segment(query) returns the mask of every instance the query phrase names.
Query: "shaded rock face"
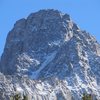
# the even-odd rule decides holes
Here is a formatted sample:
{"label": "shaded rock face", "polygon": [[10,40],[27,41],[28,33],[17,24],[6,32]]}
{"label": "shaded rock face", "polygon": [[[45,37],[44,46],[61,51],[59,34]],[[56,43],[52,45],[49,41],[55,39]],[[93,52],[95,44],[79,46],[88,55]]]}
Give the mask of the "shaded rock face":
{"label": "shaded rock face", "polygon": [[[60,45],[60,43],[64,42],[65,34],[67,31],[63,25],[64,24],[69,24],[66,22],[70,20],[68,15],[59,15],[61,14],[57,11],[50,10],[48,11],[39,11],[38,13],[34,13],[30,15],[27,19],[22,19],[16,22],[13,29],[10,31],[8,35],[6,44],[4,52],[2,56],[1,63],[2,61],[2,69],[1,69],[3,73],[8,74],[12,74],[17,72],[18,65],[19,65],[18,63],[22,62],[20,61],[19,60],[20,56],[24,56],[24,52],[26,56],[29,56],[29,58],[34,58],[38,60],[42,60],[42,56],[46,55],[52,52],[57,49],[58,49],[58,45]],[[22,67],[23,66],[25,69],[25,66],[28,67],[27,65],[23,65],[18,67]],[[25,61],[25,62],[30,64],[31,62],[32,61]],[[34,67],[34,65],[31,66]],[[25,59],[27,60],[27,58]],[[24,58],[23,60],[25,60]],[[31,57],[32,56],[34,57]],[[35,61],[34,62],[35,64]],[[41,61],[40,62],[41,64]]]}
{"label": "shaded rock face", "polygon": [[[31,94],[34,95],[34,96],[32,100],[71,100],[73,96],[74,100],[80,100],[81,98],[83,93],[90,93],[96,95],[96,97],[100,99],[100,76],[100,45],[96,40],[95,38],[85,31],[80,30],[80,28],[71,20],[69,15],[65,14],[62,13],[56,10],[50,10],[52,9],[48,10],[41,10],[38,12],[30,14],[27,19],[22,19],[16,22],[13,29],[9,32],[6,42],[5,48],[1,58],[0,65],[0,70],[5,76],[9,76],[11,78],[4,79],[7,81],[11,82],[11,83],[13,87],[10,89],[8,89],[10,94],[13,89],[14,88],[18,88],[18,86],[29,93],[30,93],[31,90]],[[19,81],[26,80],[25,76],[26,77],[28,77],[28,82],[30,82],[30,86],[26,81],[24,83]],[[15,79],[19,77],[21,77],[22,78],[15,82],[13,77],[11,76],[15,76]],[[1,81],[4,85],[6,91],[7,86],[5,86],[4,81]],[[38,81],[42,82],[38,85]],[[34,90],[36,91],[38,92],[34,92]],[[5,93],[8,94],[8,92]],[[57,85],[52,85],[55,84]],[[40,90],[37,89],[39,88]],[[16,86],[17,83],[17,87]]]}

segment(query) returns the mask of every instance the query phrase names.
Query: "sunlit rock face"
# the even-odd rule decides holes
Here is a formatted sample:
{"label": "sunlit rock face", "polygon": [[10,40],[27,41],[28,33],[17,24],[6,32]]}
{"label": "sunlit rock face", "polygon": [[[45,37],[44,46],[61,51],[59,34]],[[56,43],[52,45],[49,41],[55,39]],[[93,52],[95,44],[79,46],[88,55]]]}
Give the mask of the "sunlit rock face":
{"label": "sunlit rock face", "polygon": [[41,10],[35,13],[30,14],[26,19],[22,19],[16,22],[13,29],[10,31],[7,37],[5,48],[1,58],[0,64],[1,78],[0,82],[4,86],[0,86],[1,92],[2,90],[1,95],[3,93],[5,100],[9,100],[9,96],[16,92],[15,91],[15,90],[21,92],[19,93],[24,93],[24,92],[29,95],[30,100],[81,100],[83,93],[92,94],[96,96],[96,98],[100,99],[100,49],[100,45],[96,40],[95,38],[85,31],[82,30],[73,22],[68,14],[64,14],[57,10],[50,9],[48,10]]}

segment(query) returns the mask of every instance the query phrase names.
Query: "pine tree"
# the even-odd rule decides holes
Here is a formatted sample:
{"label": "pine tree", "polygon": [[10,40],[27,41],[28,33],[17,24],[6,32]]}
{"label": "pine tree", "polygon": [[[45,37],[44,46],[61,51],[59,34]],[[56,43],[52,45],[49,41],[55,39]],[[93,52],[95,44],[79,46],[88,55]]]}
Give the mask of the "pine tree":
{"label": "pine tree", "polygon": [[92,95],[90,94],[83,94],[82,100],[92,100]]}
{"label": "pine tree", "polygon": [[23,100],[28,100],[28,96],[27,95],[23,95]]}
{"label": "pine tree", "polygon": [[15,100],[19,100],[20,99],[20,95],[18,94],[15,95]]}
{"label": "pine tree", "polygon": [[13,96],[9,99],[12,100],[20,100],[20,98],[21,98],[19,94],[17,94]]}

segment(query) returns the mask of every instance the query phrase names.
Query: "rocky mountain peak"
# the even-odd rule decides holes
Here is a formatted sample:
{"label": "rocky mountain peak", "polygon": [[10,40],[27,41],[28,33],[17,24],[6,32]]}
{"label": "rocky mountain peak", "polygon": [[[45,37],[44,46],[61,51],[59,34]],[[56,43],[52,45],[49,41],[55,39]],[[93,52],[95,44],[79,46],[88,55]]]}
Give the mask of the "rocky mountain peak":
{"label": "rocky mountain peak", "polygon": [[[5,60],[9,58],[11,60],[14,57],[13,60],[14,60],[15,57],[15,61],[13,61],[13,63],[14,65],[12,65],[13,66],[17,65],[15,63],[18,63],[16,61],[18,61],[16,60],[20,54],[22,54],[25,52],[26,53],[26,52],[29,53],[29,52],[33,52],[33,51],[36,52],[36,51],[39,51],[39,50],[42,52],[42,51],[46,53],[48,53],[50,51],[51,52],[54,48],[58,48],[61,44],[63,44],[65,41],[68,41],[70,38],[73,37],[73,33],[72,32],[74,29],[77,30],[78,28],[76,24],[73,23],[70,18],[69,15],[66,14],[64,14],[60,12],[57,10],[50,9],[50,10],[40,10],[39,12],[33,13],[29,15],[27,19],[22,19],[16,22],[13,29],[9,33],[7,38],[7,42],[6,42],[5,50],[4,50],[4,54],[3,53],[2,62],[4,62],[4,64],[2,65],[3,67],[2,70],[3,70],[4,66],[6,67],[6,70],[10,70],[10,67],[6,67],[6,66],[11,66],[11,64],[8,64],[12,62],[9,62],[8,60]],[[15,67],[13,69],[11,68],[11,70],[13,70],[17,68]],[[9,71],[6,72],[6,74],[9,73]],[[41,51],[40,49],[42,49]],[[12,73],[12,71],[10,71]],[[14,73],[15,71],[13,71]]]}
{"label": "rocky mountain peak", "polygon": [[[95,94],[99,99],[100,97],[100,93],[99,89],[100,83],[99,79],[100,73],[99,74],[100,68],[100,45],[96,40],[95,38],[85,31],[81,30],[77,25],[77,24],[73,22],[68,14],[64,14],[57,10],[49,9],[47,10],[41,10],[35,13],[30,14],[26,19],[22,19],[16,22],[13,29],[8,34],[5,47],[4,52],[2,55],[0,63],[0,70],[5,76],[10,77],[10,81],[14,79],[12,76],[14,76],[17,81],[17,85],[24,90],[26,89],[28,93],[30,91],[26,88],[28,84],[24,83],[19,83],[20,79],[22,81],[27,79],[28,77],[28,82],[31,82],[30,86],[30,88],[33,83],[37,83],[40,82],[39,87],[46,90],[45,91],[45,93],[47,93],[46,91],[52,91],[50,87],[54,87],[53,92],[51,98],[53,98],[54,99],[50,99],[48,94],[44,94],[42,90],[38,91],[38,94],[41,94],[40,98],[43,98],[43,94],[45,98],[49,98],[47,99],[46,100],[57,100],[54,98],[58,98],[57,94],[61,95],[62,99],[62,100],[66,100],[67,96],[70,95],[70,100],[71,98],[73,96],[76,100],[80,100],[83,93],[88,93]],[[31,92],[38,97],[34,92],[34,88]],[[71,97],[71,95],[69,91],[71,91],[72,95]],[[14,81],[12,85],[15,85]],[[40,100],[44,100],[46,99],[40,99]],[[17,77],[21,77],[21,79],[19,78]],[[44,86],[45,84],[47,88]],[[68,95],[64,95],[67,93]],[[34,99],[34,100],[38,100],[38,99]],[[61,99],[56,99],[59,100]]]}

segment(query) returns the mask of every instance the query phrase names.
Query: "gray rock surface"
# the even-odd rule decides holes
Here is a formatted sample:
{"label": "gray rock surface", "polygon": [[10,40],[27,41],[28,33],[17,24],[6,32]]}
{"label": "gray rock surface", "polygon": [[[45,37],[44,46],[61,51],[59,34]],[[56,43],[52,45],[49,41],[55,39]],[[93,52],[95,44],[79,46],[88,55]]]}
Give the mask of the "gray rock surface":
{"label": "gray rock surface", "polygon": [[22,93],[24,92],[28,93],[31,97],[30,100],[72,100],[73,97],[74,99],[75,100],[81,100],[83,93],[93,94],[94,95],[100,100],[100,45],[96,40],[95,38],[85,31],[81,30],[71,19],[69,15],[65,14],[62,13],[56,10],[50,9],[48,10],[41,10],[38,12],[30,14],[27,19],[22,19],[16,22],[13,29],[9,32],[6,42],[5,48],[1,58],[0,65],[0,69],[1,73],[0,78],[0,91],[3,96],[4,96],[5,100],[8,100],[9,96],[11,95],[17,90]]}

